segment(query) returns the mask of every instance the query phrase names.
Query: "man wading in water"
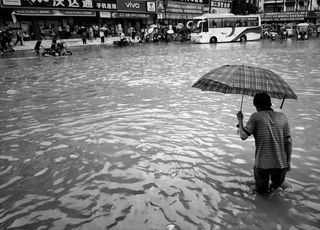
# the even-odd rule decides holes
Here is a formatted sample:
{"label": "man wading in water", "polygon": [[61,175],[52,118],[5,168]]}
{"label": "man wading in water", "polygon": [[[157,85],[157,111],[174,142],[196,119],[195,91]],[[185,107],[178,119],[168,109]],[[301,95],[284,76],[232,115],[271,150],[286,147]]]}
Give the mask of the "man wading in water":
{"label": "man wading in water", "polygon": [[[239,133],[242,140],[246,140],[252,133],[254,137],[256,149],[255,152],[255,158],[254,175],[257,192],[261,194],[265,194],[280,187],[285,180],[286,172],[290,170],[291,165],[292,141],[291,143],[290,129],[286,115],[283,113],[273,111],[271,107],[271,100],[269,95],[265,93],[261,93],[254,96],[253,103],[257,111],[251,115],[245,127],[243,125],[243,115],[241,111],[237,112],[237,117],[239,124]],[[269,188],[269,178],[271,176],[271,185]]]}

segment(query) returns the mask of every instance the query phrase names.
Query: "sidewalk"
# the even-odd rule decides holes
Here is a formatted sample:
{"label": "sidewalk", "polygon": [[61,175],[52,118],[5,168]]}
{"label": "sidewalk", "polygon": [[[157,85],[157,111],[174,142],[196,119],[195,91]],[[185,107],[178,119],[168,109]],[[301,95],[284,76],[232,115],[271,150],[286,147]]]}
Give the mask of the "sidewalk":
{"label": "sidewalk", "polygon": [[[115,41],[119,41],[121,39],[118,37],[106,37],[105,40],[104,44],[101,43],[101,39],[100,38],[94,39],[91,41],[87,40],[86,45],[83,45],[83,43],[81,39],[80,38],[74,39],[63,39],[61,40],[62,42],[66,42],[67,43],[67,47],[81,46],[100,45],[104,45],[113,46],[113,42]],[[27,41],[23,42],[23,46],[19,45],[21,44],[19,43],[16,45],[14,47],[15,50],[28,50],[32,49],[33,50],[35,45],[37,41],[35,40],[33,41]],[[50,48],[52,40],[43,40],[42,42],[42,46],[46,48]],[[61,42],[59,40],[56,42]],[[16,40],[12,41],[15,42],[15,41]]]}

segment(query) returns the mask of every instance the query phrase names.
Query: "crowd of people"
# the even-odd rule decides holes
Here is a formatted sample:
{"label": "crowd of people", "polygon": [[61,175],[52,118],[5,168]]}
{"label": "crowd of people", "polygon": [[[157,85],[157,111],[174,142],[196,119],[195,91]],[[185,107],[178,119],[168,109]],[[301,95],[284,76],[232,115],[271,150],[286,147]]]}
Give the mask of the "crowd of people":
{"label": "crowd of people", "polygon": [[[278,23],[279,24],[274,23],[272,24],[263,24],[261,27],[261,38],[264,39],[270,39],[274,40],[276,39],[285,40],[289,37],[297,37],[298,32],[299,32],[297,28],[299,24],[295,23],[290,23],[286,24]],[[310,23],[308,23],[307,31],[308,37],[319,37],[320,35],[320,26]]]}
{"label": "crowd of people", "polygon": [[[189,39],[191,31],[181,23],[166,26],[158,24],[145,25],[133,27],[133,26],[124,27],[119,23],[117,24],[100,24],[102,25],[93,24],[82,26],[75,25],[71,27],[68,23],[63,27],[62,24],[56,25],[52,24],[45,28],[40,25],[40,32],[39,36],[35,36],[34,34],[29,35],[28,33],[20,28],[13,30],[8,29],[0,33],[0,49],[1,53],[9,51],[14,51],[13,46],[19,45],[23,46],[24,42],[36,39],[34,37],[38,37],[38,44],[43,40],[50,40],[54,41],[64,39],[81,38],[84,45],[89,41],[93,41],[95,39],[100,39],[102,44],[103,44],[108,37],[119,37],[122,44],[129,43],[133,41],[142,43],[143,42],[155,42],[164,41],[168,42],[173,41],[185,41]],[[38,56],[39,54],[39,45],[35,49]]]}

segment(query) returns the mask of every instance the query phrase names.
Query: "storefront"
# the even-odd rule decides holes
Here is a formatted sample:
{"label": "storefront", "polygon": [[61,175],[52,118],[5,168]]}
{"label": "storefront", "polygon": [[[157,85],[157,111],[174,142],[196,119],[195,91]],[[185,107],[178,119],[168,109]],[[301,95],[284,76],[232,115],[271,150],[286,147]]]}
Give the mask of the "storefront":
{"label": "storefront", "polygon": [[117,12],[112,14],[112,18],[115,18],[121,25],[124,29],[123,31],[128,35],[128,28],[132,27],[138,30],[146,26],[154,23],[156,19],[156,0],[118,0],[117,5]]}
{"label": "storefront", "polygon": [[47,33],[47,30],[53,26],[55,27],[60,26],[63,28],[70,27],[77,27],[86,26],[92,24],[98,24],[100,19],[100,13],[105,14],[116,12],[117,8],[117,4],[116,0],[1,0],[1,6],[0,11],[1,15],[0,22],[3,28],[4,26],[15,28],[19,27],[31,34],[34,34],[35,38],[39,37],[42,29]]}
{"label": "storefront", "polygon": [[158,1],[157,17],[159,21],[160,22],[166,24],[176,24],[179,22],[185,23],[188,21],[193,19],[194,17],[199,16],[203,14],[203,4],[202,0],[194,0],[172,1],[165,1],[161,0],[163,1]]}

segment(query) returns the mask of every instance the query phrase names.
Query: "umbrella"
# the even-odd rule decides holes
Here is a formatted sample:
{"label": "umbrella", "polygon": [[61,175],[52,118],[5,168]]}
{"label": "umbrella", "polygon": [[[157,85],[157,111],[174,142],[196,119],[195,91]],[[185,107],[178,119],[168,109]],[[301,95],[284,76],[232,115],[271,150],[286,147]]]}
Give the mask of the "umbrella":
{"label": "umbrella", "polygon": [[104,26],[102,27],[100,27],[100,31],[107,31],[109,29]]}
{"label": "umbrella", "polygon": [[183,23],[178,23],[176,26],[177,29],[182,29],[184,27]]}
{"label": "umbrella", "polygon": [[148,29],[147,32],[149,34],[150,34],[154,31],[154,27],[153,29],[152,27]]}
{"label": "umbrella", "polygon": [[277,74],[270,70],[265,69],[257,67],[242,65],[225,65],[218,68],[212,70],[204,75],[196,82],[191,86],[206,91],[215,91],[228,94],[242,94],[242,99],[241,103],[240,112],[242,109],[243,95],[253,96],[258,93],[266,93],[270,95],[270,97],[278,99],[283,99],[280,109],[282,107],[285,99],[297,99],[296,95],[286,82]]}

